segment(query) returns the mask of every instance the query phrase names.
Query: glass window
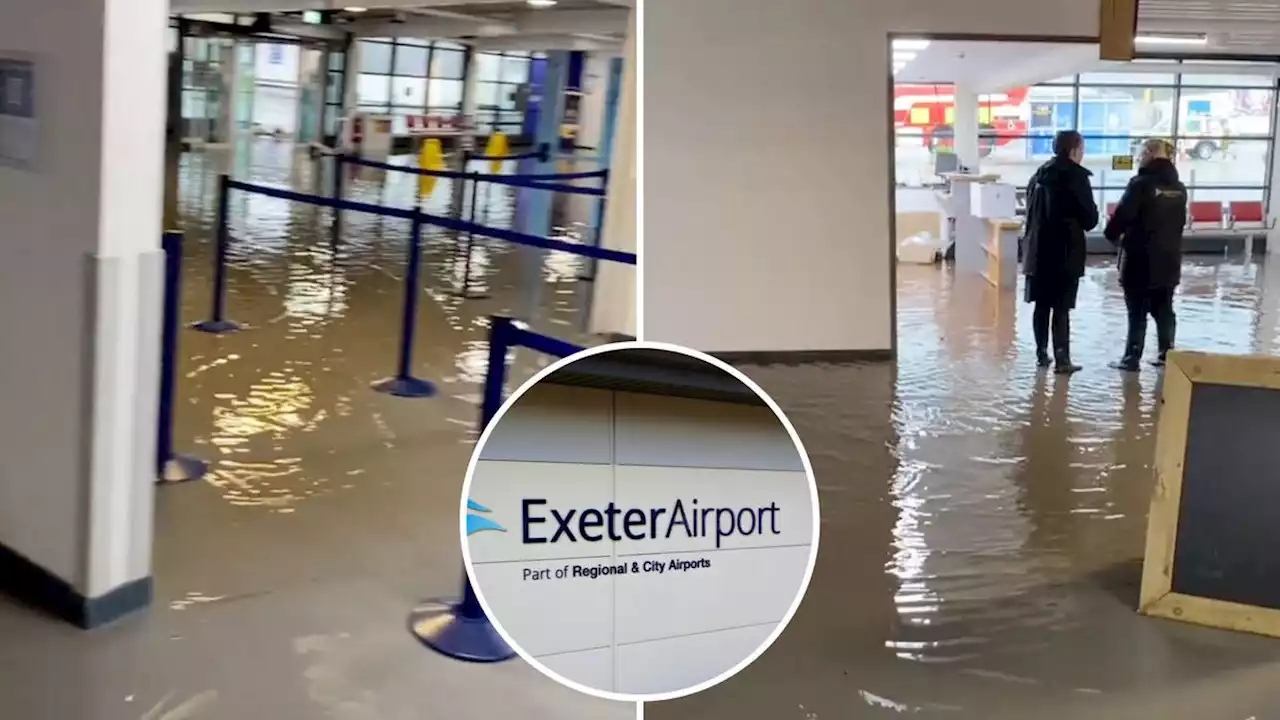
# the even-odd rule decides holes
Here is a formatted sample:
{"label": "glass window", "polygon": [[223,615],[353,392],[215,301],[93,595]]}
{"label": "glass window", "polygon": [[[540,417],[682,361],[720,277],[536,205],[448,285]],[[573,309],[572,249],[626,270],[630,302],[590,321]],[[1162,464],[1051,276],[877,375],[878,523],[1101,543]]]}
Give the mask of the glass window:
{"label": "glass window", "polygon": [[1083,135],[1096,137],[1098,141],[1087,151],[1108,155],[1125,153],[1129,151],[1128,137],[1172,137],[1173,127],[1175,89],[1160,87],[1094,87],[1080,86],[1079,91],[1079,116],[1077,128]]}
{"label": "glass window", "polygon": [[327,77],[325,96],[325,102],[331,104],[341,104],[343,101],[342,74],[330,72]]}
{"label": "glass window", "polygon": [[526,58],[506,56],[502,60],[502,73],[501,78],[503,82],[519,84],[527,82],[529,71],[529,60]]}
{"label": "glass window", "polygon": [[478,108],[482,108],[491,107],[497,105],[499,93],[504,86],[498,83],[488,82],[482,82],[477,84],[476,93],[477,93],[476,104]]}
{"label": "glass window", "polygon": [[459,80],[432,78],[430,82],[428,98],[430,107],[444,109],[452,108],[456,110],[461,108],[463,82]]}
{"label": "glass window", "polygon": [[1219,87],[1223,86],[1246,87],[1255,87],[1270,88],[1275,86],[1276,78],[1272,76],[1260,75],[1197,74],[1184,74],[1179,77],[1182,86],[1204,86]]}
{"label": "glass window", "polygon": [[420,110],[426,106],[427,96],[427,80],[423,78],[394,76],[392,80],[392,105],[406,107],[412,107]]}
{"label": "glass window", "polygon": [[345,53],[336,51],[330,51],[328,54],[328,69],[332,71],[343,71],[345,64]]}
{"label": "glass window", "polygon": [[432,55],[430,76],[433,78],[462,79],[464,75],[465,52],[450,50],[442,50],[438,45]]}
{"label": "glass window", "polygon": [[1230,89],[1186,88],[1181,91],[1178,134],[1182,136],[1201,137],[1227,137],[1250,136],[1268,138],[1271,132],[1271,117],[1274,94],[1270,89],[1248,88]]}
{"label": "glass window", "polygon": [[1077,75],[1069,75],[1049,81],[1043,84],[1050,85],[1070,85],[1075,83]]}
{"label": "glass window", "polygon": [[448,49],[466,51],[468,47],[464,44],[445,41],[436,41],[433,46],[438,49]]}
{"label": "glass window", "polygon": [[423,77],[427,76],[429,48],[423,47],[401,44],[396,49],[394,67],[395,74],[408,76]]}
{"label": "glass window", "polygon": [[1175,75],[1171,73],[1116,73],[1105,72],[1101,73],[1082,73],[1079,77],[1080,85],[1097,84],[1128,85],[1157,86],[1167,86],[1175,84]]}
{"label": "glass window", "polygon": [[1183,137],[1178,142],[1179,157],[1177,161],[1183,182],[1189,187],[1232,186],[1262,186],[1266,184],[1269,147],[1269,140],[1223,138]]}
{"label": "glass window", "polygon": [[474,57],[477,64],[477,73],[479,81],[498,81],[500,78],[500,71],[502,60],[500,55],[489,53],[479,53]]}
{"label": "glass window", "polygon": [[431,43],[429,39],[413,38],[400,38],[396,41],[401,45],[429,46]]}
{"label": "glass window", "polygon": [[390,98],[390,78],[385,75],[377,75],[362,73],[358,76],[357,95],[357,101],[361,106],[370,105],[377,105],[386,106]]}
{"label": "glass window", "polygon": [[337,133],[339,114],[339,108],[332,106],[326,106],[324,113],[324,133],[327,135],[336,135]]}
{"label": "glass window", "polygon": [[499,87],[499,94],[497,102],[498,107],[505,110],[515,110],[517,106],[516,97],[517,86],[508,84]]}
{"label": "glass window", "polygon": [[359,48],[360,71],[363,73],[390,74],[392,67],[392,44],[366,41],[360,41]]}

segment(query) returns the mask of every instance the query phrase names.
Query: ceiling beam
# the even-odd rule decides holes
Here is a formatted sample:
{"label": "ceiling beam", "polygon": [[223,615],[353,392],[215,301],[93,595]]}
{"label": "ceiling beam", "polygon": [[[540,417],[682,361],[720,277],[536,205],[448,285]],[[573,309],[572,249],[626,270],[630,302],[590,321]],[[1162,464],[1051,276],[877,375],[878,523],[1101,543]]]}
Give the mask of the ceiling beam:
{"label": "ceiling beam", "polygon": [[1124,61],[1133,60],[1135,53],[1135,45],[1134,36],[1137,30],[1138,16],[1138,0],[1101,0],[1099,4],[1100,12],[1099,38],[1100,42],[1100,58],[1107,60]]}

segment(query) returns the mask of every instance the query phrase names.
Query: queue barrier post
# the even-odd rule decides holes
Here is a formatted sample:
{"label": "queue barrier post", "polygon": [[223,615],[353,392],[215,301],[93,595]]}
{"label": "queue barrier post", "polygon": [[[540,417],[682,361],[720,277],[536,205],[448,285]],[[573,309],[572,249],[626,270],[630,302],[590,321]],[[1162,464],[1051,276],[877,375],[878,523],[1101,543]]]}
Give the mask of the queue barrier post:
{"label": "queue barrier post", "polygon": [[[499,634],[485,614],[464,568],[461,599],[455,602],[434,601],[415,608],[409,615],[409,630],[426,646],[449,657],[472,662],[497,662],[510,659],[516,654]],[[515,328],[511,319],[494,315],[491,319],[488,362],[482,398],[480,427],[481,433],[501,407],[506,376],[506,357],[512,343],[511,337]]]}
{"label": "queue barrier post", "polygon": [[[458,295],[465,299],[487,299],[489,294],[473,291],[472,270],[475,235],[473,231],[468,230],[465,248],[464,272],[462,282],[462,287]],[[471,187],[470,199],[467,223],[475,224],[475,214],[477,203],[477,193],[480,182],[473,178],[470,183]]]}
{"label": "queue barrier post", "polygon": [[229,236],[228,220],[229,216],[230,178],[229,174],[220,174],[218,181],[218,202],[215,226],[214,275],[212,290],[210,318],[192,325],[193,329],[212,334],[223,334],[233,332],[241,328],[238,324],[226,318],[225,314]]}
{"label": "queue barrier post", "polygon": [[[332,186],[332,197],[336,200],[342,200],[344,192],[345,157],[341,152],[334,155]],[[342,216],[342,209],[334,206],[331,225],[331,245],[335,247],[339,244],[341,234]]]}
{"label": "queue barrier post", "polygon": [[155,472],[159,483],[173,483],[199,479],[207,473],[207,465],[201,460],[191,456],[175,454],[173,450],[173,416],[176,387],[181,299],[181,276],[183,253],[183,233],[172,231],[164,233],[162,240],[164,255],[160,379]]}
{"label": "queue barrier post", "polygon": [[422,221],[415,215],[412,223],[409,241],[402,316],[401,337],[396,375],[374,383],[373,388],[378,391],[399,397],[420,398],[433,396],[436,392],[436,387],[432,382],[412,376],[412,361],[417,321],[417,311],[420,294],[420,270],[421,260],[420,241]]}

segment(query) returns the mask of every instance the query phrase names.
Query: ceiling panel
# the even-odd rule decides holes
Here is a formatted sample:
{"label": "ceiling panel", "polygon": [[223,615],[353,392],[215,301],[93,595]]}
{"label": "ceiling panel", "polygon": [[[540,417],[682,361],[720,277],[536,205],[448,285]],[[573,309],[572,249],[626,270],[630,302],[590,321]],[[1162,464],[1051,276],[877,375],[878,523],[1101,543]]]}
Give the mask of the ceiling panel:
{"label": "ceiling panel", "polygon": [[1141,0],[1139,4],[1138,33],[1204,35],[1208,40],[1203,46],[1187,45],[1138,45],[1141,52],[1160,52],[1192,55],[1206,53],[1232,55],[1280,55],[1280,0]]}

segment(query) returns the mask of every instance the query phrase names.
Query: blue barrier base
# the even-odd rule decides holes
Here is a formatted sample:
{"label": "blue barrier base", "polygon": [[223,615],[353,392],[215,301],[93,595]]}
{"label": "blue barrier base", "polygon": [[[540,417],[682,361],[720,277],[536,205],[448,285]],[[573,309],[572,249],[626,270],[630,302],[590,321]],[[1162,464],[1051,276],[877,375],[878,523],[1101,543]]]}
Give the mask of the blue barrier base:
{"label": "blue barrier base", "polygon": [[451,658],[473,662],[499,662],[513,658],[516,654],[506,643],[486,617],[468,618],[459,611],[461,604],[434,602],[417,607],[409,614],[409,627],[412,634],[428,647]]}
{"label": "blue barrier base", "polygon": [[234,332],[240,330],[240,325],[230,320],[209,320],[196,323],[191,326],[195,330],[211,334],[224,334]]}
{"label": "blue barrier base", "polygon": [[411,377],[393,377],[375,382],[371,387],[376,391],[400,397],[414,398],[432,397],[436,392],[436,386],[428,381]]}
{"label": "blue barrier base", "polygon": [[201,479],[206,473],[208,468],[207,463],[195,457],[183,455],[175,455],[165,462],[158,482],[166,484],[183,482]]}

